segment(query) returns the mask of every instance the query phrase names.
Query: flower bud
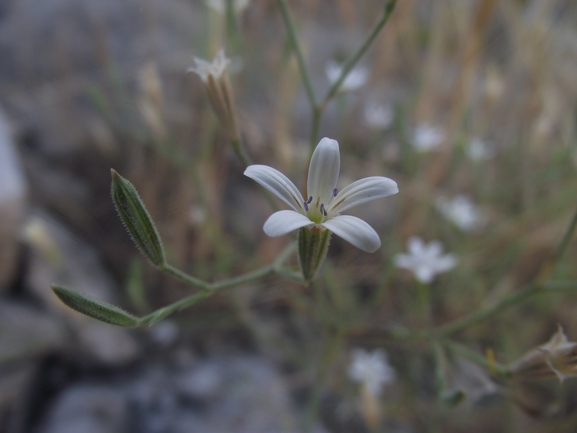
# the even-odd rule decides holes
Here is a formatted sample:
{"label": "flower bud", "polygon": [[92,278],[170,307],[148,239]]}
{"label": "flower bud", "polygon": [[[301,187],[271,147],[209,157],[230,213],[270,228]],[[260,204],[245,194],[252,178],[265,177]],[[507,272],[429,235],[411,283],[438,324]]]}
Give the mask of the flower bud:
{"label": "flower bud", "polygon": [[511,364],[510,369],[513,376],[521,379],[532,380],[544,379],[552,377],[557,377],[561,383],[568,377],[573,376],[577,376],[577,343],[569,341],[564,332],[562,327],[558,324],[558,330],[551,338],[549,342],[532,350],[518,360]]}

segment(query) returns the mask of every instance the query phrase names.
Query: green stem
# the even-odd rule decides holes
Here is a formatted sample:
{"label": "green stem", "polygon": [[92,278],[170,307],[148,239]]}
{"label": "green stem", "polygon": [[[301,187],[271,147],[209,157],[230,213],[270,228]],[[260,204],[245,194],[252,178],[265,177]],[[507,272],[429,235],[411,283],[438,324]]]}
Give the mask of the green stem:
{"label": "green stem", "polygon": [[386,5],[382,16],[361,46],[347,59],[343,65],[339,79],[330,87],[325,97],[319,106],[323,107],[335,96],[346,77],[358,61],[364,54],[385,25],[388,21],[393,11],[396,4],[396,0],[390,0]]}
{"label": "green stem", "polygon": [[577,209],[570,223],[555,253],[553,260],[553,266],[557,264],[561,259],[564,255],[573,237],[575,230],[577,227]]}
{"label": "green stem", "polygon": [[313,109],[313,117],[311,130],[309,159],[310,159],[318,142],[319,131],[320,127],[320,122],[322,115],[324,111],[324,107],[316,107],[316,105]]}
{"label": "green stem", "polygon": [[161,270],[189,284],[199,287],[201,291],[155,311],[146,316],[142,317],[139,321],[140,324],[153,324],[163,319],[178,310],[189,307],[221,290],[241,285],[258,279],[273,273],[278,273],[282,275],[284,272],[281,266],[296,249],[296,244],[291,244],[281,253],[273,263],[256,270],[239,276],[213,283],[209,283],[187,274],[169,265],[165,265]]}
{"label": "green stem", "polygon": [[242,143],[240,138],[235,138],[231,140],[231,144],[234,151],[245,167],[246,167],[252,164],[252,162],[244,150]]}
{"label": "green stem", "polygon": [[322,391],[323,386],[330,369],[330,364],[336,352],[338,354],[342,339],[342,335],[341,331],[336,330],[330,331],[330,335],[326,337],[323,347],[321,356],[317,365],[314,385],[311,396],[307,404],[305,415],[304,432],[309,433],[311,430],[313,424],[317,417]]}
{"label": "green stem", "polygon": [[309,75],[304,61],[304,57],[296,36],[295,27],[287,7],[286,0],[277,0],[284,21],[287,27],[291,43],[296,56],[302,78],[309,101],[314,110],[317,105],[316,99]]}
{"label": "green stem", "polygon": [[503,377],[510,377],[510,372],[508,368],[499,364],[489,362],[487,358],[461,344],[451,340],[442,340],[442,344],[446,346],[450,350],[468,359],[485,368],[491,372],[493,372]]}

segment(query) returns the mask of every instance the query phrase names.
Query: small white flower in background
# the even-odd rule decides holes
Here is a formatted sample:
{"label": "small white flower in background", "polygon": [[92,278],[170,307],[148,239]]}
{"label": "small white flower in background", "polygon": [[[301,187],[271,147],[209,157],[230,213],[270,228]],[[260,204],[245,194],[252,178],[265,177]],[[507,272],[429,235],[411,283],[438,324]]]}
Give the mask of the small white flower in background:
{"label": "small white flower in background", "polygon": [[441,242],[437,241],[433,241],[426,245],[420,237],[411,237],[407,243],[409,254],[397,254],[394,258],[395,265],[400,268],[410,270],[418,281],[427,284],[433,281],[434,277],[438,274],[446,272],[454,268],[457,264],[457,260],[455,254],[449,254],[443,255],[443,246]]}
{"label": "small white flower in background", "polygon": [[472,231],[478,229],[483,222],[483,218],[479,209],[467,195],[460,194],[449,200],[449,199],[442,197],[437,200],[436,206],[439,212],[447,219],[452,222],[463,231]]}
{"label": "small white flower in background", "polygon": [[[368,81],[368,70],[364,67],[360,66],[356,66],[349,72],[339,88],[339,92],[347,92],[355,90],[363,86]],[[328,61],[325,71],[331,85],[338,81],[342,71],[342,66],[333,61]]]}
{"label": "small white flower in background", "polygon": [[411,143],[416,151],[421,152],[425,152],[437,149],[441,145],[445,138],[445,135],[441,128],[424,123],[417,126],[414,131]]}
{"label": "small white flower in background", "polygon": [[[227,0],[205,0],[206,6],[212,9],[221,14],[226,13],[226,4]],[[237,13],[244,11],[249,5],[250,0],[232,0],[232,4],[233,10]]]}
{"label": "small white flower in background", "polygon": [[380,349],[369,352],[362,349],[355,349],[351,355],[351,362],[348,370],[349,378],[353,381],[363,386],[375,397],[381,394],[384,386],[394,382],[396,375],[394,370],[389,364],[385,350]]}
{"label": "small white flower in background", "polygon": [[224,50],[220,49],[214,59],[210,62],[193,56],[195,66],[187,70],[196,74],[200,77],[210,103],[216,115],[235,141],[239,140],[239,135],[234,104],[234,97],[231,84],[226,71],[230,61],[225,55]]}
{"label": "small white flower in background", "polygon": [[194,67],[189,68],[188,72],[193,72],[199,75],[203,82],[203,83],[207,84],[210,78],[217,80],[223,75],[230,61],[225,55],[224,50],[220,49],[217,54],[211,62],[194,56],[193,59],[195,63]]}
{"label": "small white flower in background", "polygon": [[377,176],[369,177],[356,181],[339,191],[336,187],[340,169],[340,157],[338,141],[324,137],[317,146],[310,161],[307,185],[307,199],[303,198],[297,187],[285,176],[274,168],[264,165],[251,165],[243,172],[290,206],[294,210],[283,210],[273,213],[265,223],[263,229],[268,236],[277,237],[304,227],[318,227],[329,230],[365,252],[374,252],[379,248],[381,243],[378,235],[374,229],[364,221],[354,216],[339,214],[347,209],[380,198],[398,193],[397,183],[388,178]]}
{"label": "small white flower in background", "polygon": [[480,139],[475,137],[468,144],[465,150],[468,157],[473,161],[485,161],[493,158],[496,154],[495,149],[488,143]]}
{"label": "small white flower in background", "polygon": [[372,103],[367,105],[366,105],[363,111],[363,117],[364,123],[368,126],[372,128],[379,129],[384,129],[391,125],[393,118],[393,111],[392,107],[388,104],[380,104]]}

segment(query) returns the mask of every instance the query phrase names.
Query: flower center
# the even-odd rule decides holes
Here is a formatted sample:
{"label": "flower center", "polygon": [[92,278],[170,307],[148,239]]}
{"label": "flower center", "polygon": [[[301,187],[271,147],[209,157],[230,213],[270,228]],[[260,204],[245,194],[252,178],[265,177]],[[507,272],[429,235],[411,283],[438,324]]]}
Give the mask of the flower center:
{"label": "flower center", "polygon": [[317,224],[319,224],[325,221],[330,218],[327,208],[338,193],[338,189],[334,188],[330,197],[326,204],[322,202],[320,196],[315,200],[313,196],[309,196],[308,200],[303,203],[306,215],[310,220]]}

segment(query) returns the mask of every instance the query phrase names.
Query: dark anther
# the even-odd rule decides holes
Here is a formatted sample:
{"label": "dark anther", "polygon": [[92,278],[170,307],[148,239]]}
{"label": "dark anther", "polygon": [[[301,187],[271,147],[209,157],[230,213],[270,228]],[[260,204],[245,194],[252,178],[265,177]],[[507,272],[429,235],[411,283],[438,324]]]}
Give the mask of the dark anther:
{"label": "dark anther", "polygon": [[307,202],[306,200],[306,204],[310,204],[312,202],[313,198],[311,195],[308,200]]}
{"label": "dark anther", "polygon": [[338,189],[336,188],[334,188],[333,191],[333,196],[336,197],[338,193]]}
{"label": "dark anther", "polygon": [[327,216],[327,213],[325,209],[324,204],[321,204],[320,208],[320,212],[325,216]]}
{"label": "dark anther", "polygon": [[307,211],[309,210],[308,203],[310,202],[306,202],[305,200],[304,205],[305,211],[309,212]]}

